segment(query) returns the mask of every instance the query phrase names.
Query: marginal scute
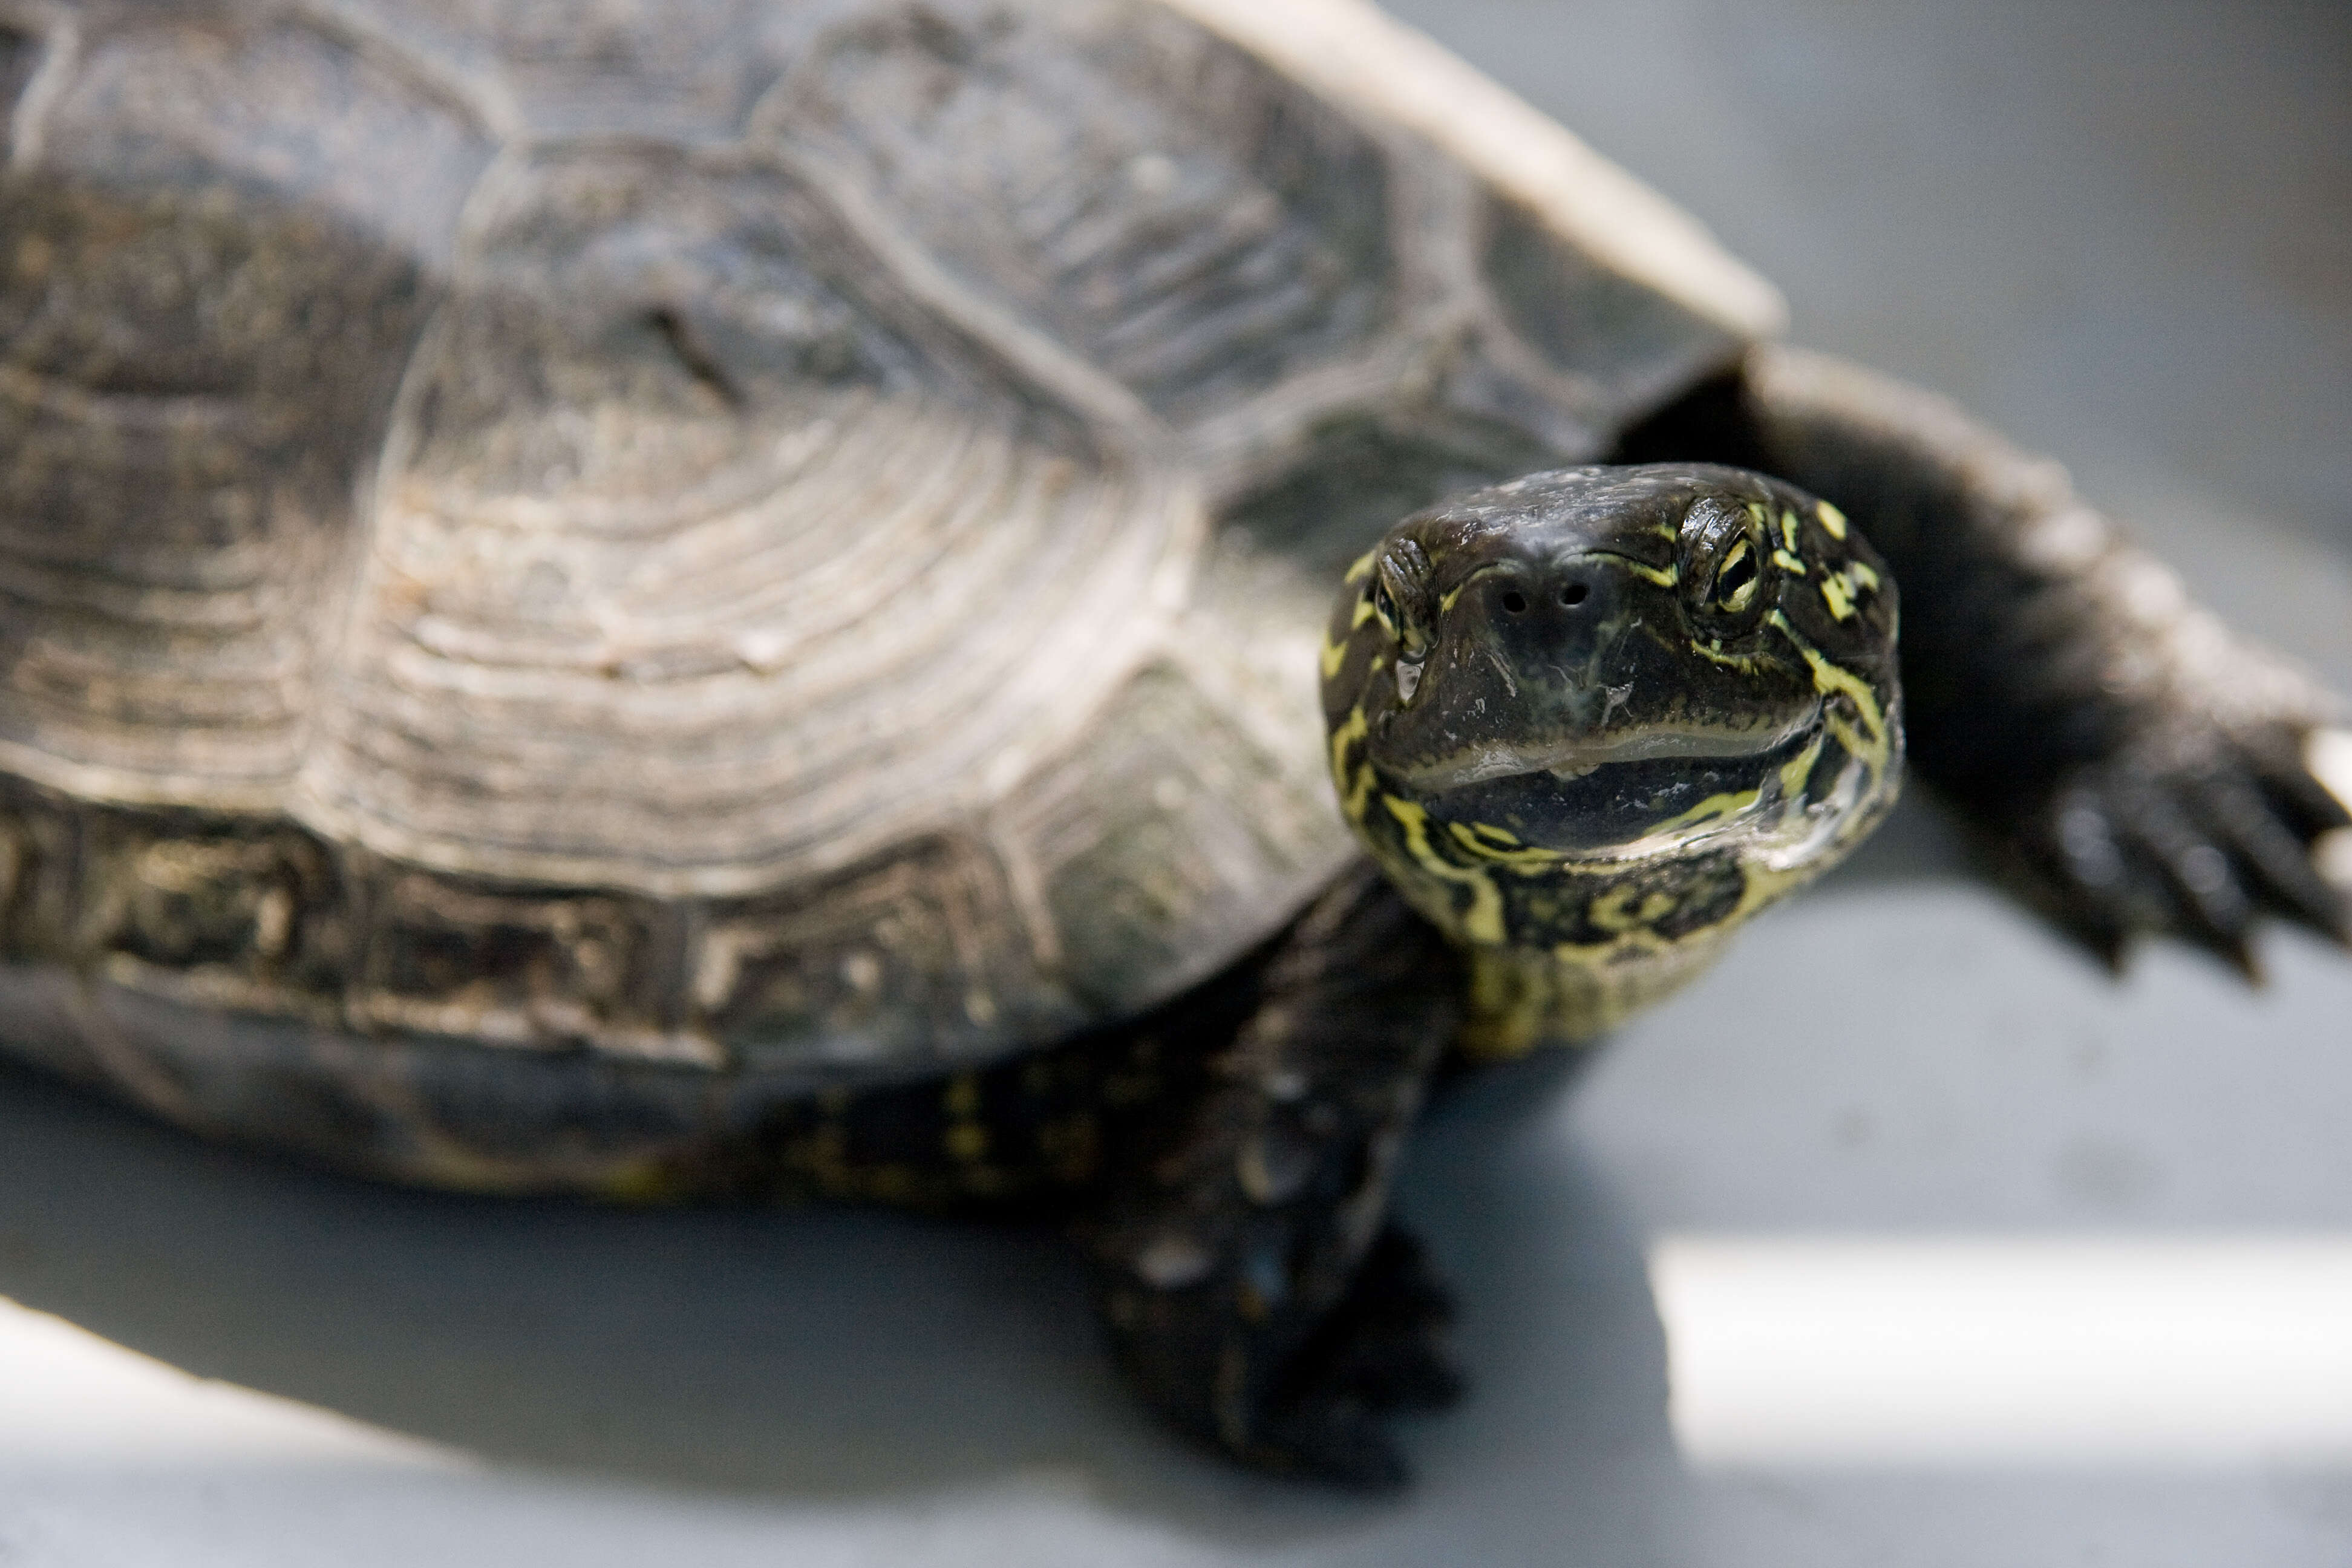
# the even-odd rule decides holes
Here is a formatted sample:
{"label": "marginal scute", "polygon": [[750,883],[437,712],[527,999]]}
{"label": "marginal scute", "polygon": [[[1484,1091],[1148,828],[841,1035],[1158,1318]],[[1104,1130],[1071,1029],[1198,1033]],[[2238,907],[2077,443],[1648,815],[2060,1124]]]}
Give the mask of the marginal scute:
{"label": "marginal scute", "polygon": [[761,112],[761,134],[853,178],[919,244],[978,293],[999,300],[1179,425],[1216,414],[1314,364],[1359,352],[1391,323],[1386,173],[1377,144],[1353,126],[1216,36],[1152,7],[1117,0],[1059,6],[950,4],[886,6],[823,37]]}
{"label": "marginal scute", "polygon": [[231,1010],[339,1018],[351,940],[349,891],[337,857],[308,836],[282,826],[211,821],[161,824],[150,814],[111,809],[88,813],[81,825],[79,943],[110,977],[134,989]]}
{"label": "marginal scute", "polygon": [[[164,8],[157,16],[93,32],[79,49],[72,79],[47,111],[40,150],[44,167],[74,169],[101,186],[226,199],[239,190],[300,212],[320,226],[352,228],[432,268],[446,263],[457,213],[491,153],[488,134],[464,103],[426,76],[359,47],[333,32],[297,19],[226,13],[197,21]],[[257,289],[263,302],[289,311],[284,326],[299,321],[286,297]]]}
{"label": "marginal scute", "polygon": [[1505,323],[1548,367],[1591,399],[1601,415],[1612,423],[1645,411],[1707,372],[1729,363],[1744,345],[1740,338],[1661,293],[1643,280],[1623,275],[1580,249],[1537,214],[1498,194],[1486,199],[1482,274]]}
{"label": "marginal scute", "polygon": [[669,994],[677,966],[663,964],[665,923],[677,917],[649,899],[464,887],[428,874],[391,871],[373,890],[362,963],[349,1006],[354,1026],[373,1031],[445,1037],[525,1049],[593,1048],[612,1055],[715,1066],[719,1055],[708,1041],[675,1026]]}
{"label": "marginal scute", "polygon": [[968,836],[950,835],[917,844],[875,865],[773,898],[720,901],[709,908],[690,953],[688,985],[695,1016],[745,1068],[852,1077],[884,1069],[906,1072],[1000,1054],[1018,1041],[1054,1037],[1086,1019],[1044,962],[1007,874],[994,852]]}

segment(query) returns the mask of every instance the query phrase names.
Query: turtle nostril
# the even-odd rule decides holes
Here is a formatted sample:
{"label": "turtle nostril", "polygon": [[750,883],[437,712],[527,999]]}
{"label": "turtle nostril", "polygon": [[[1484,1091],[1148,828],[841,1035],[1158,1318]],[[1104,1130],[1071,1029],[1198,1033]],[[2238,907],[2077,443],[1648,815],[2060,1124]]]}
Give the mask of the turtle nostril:
{"label": "turtle nostril", "polygon": [[1588,585],[1580,582],[1572,582],[1562,587],[1559,594],[1559,604],[1568,606],[1574,606],[1583,602],[1588,596],[1590,591]]}
{"label": "turtle nostril", "polygon": [[1525,613],[1528,606],[1528,600],[1518,591],[1513,590],[1504,594],[1501,598],[1502,607],[1508,613],[1515,615]]}

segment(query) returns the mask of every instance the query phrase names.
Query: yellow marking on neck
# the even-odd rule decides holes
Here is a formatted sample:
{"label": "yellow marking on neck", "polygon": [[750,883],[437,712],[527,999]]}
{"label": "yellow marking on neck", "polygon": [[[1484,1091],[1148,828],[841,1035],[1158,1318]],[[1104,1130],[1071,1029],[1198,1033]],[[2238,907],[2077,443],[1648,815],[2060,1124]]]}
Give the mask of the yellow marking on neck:
{"label": "yellow marking on neck", "polygon": [[1845,580],[1842,574],[1832,574],[1824,577],[1819,586],[1820,592],[1833,618],[1841,621],[1852,617],[1854,613],[1853,602]]}
{"label": "yellow marking on neck", "polygon": [[1780,515],[1780,527],[1783,544],[1791,553],[1799,552],[1799,520],[1794,510],[1783,510]]}
{"label": "yellow marking on neck", "polygon": [[1855,561],[1849,563],[1846,569],[1846,574],[1852,582],[1875,591],[1881,586],[1881,579],[1873,568],[1864,563]]}
{"label": "yellow marking on neck", "polygon": [[1321,676],[1327,680],[1335,677],[1345,660],[1355,632],[1377,614],[1369,595],[1358,599],[1352,612],[1348,634],[1338,641],[1332,641],[1327,633],[1320,653]]}
{"label": "yellow marking on neck", "polygon": [[1384,795],[1383,805],[1403,829],[1407,852],[1420,868],[1446,882],[1470,889],[1472,906],[1460,921],[1462,937],[1475,943],[1500,945],[1506,941],[1501,894],[1484,869],[1457,866],[1438,854],[1428,838],[1426,809],[1412,802]]}
{"label": "yellow marking on neck", "polygon": [[1825,500],[1818,500],[1816,504],[1816,514],[1824,530],[1835,540],[1843,542],[1847,538],[1848,525],[1846,518],[1835,506]]}
{"label": "yellow marking on neck", "polygon": [[1347,720],[1332,731],[1329,740],[1329,769],[1335,784],[1344,789],[1348,778],[1347,753],[1351,744],[1368,736],[1368,721],[1360,703],[1352,709]]}
{"label": "yellow marking on neck", "polygon": [[[1640,928],[1599,947],[1476,948],[1469,951],[1471,1015],[1456,1040],[1460,1050],[1474,1059],[1496,1060],[1522,1056],[1540,1045],[1580,1043],[1594,1037],[1678,990],[1711,965],[1724,944],[1720,928],[1709,928],[1670,942]],[[1667,896],[1654,890],[1644,900],[1647,908]]]}
{"label": "yellow marking on neck", "polygon": [[1530,876],[1556,868],[1564,858],[1559,852],[1538,847],[1501,847],[1481,841],[1480,834],[1500,837],[1507,845],[1517,846],[1517,840],[1501,829],[1482,825],[1448,824],[1449,836],[1467,852],[1482,859],[1503,865]]}
{"label": "yellow marking on neck", "polygon": [[1772,557],[1773,562],[1792,575],[1801,577],[1808,575],[1807,569],[1802,560],[1786,549],[1775,549]]}
{"label": "yellow marking on neck", "polygon": [[1826,721],[1831,731],[1877,777],[1883,778],[1891,753],[1886,718],[1874,692],[1859,678],[1833,663],[1798,634],[1782,612],[1775,608],[1767,618],[1807,660],[1817,690],[1827,696],[1842,696],[1852,705],[1862,725],[1859,731],[1832,707]]}
{"label": "yellow marking on neck", "polygon": [[1760,787],[1738,792],[1727,792],[1711,796],[1688,810],[1650,829],[1642,836],[1644,839],[1696,826],[1708,821],[1729,818],[1755,805],[1760,797]]}
{"label": "yellow marking on neck", "polygon": [[1530,965],[1509,950],[1476,949],[1470,953],[1469,1016],[1460,1033],[1456,1045],[1473,1060],[1502,1061],[1526,1055],[1543,1039],[1549,1014],[1555,1009],[1554,986],[1542,983],[1549,978],[1532,973]]}
{"label": "yellow marking on neck", "polygon": [[1343,581],[1349,584],[1360,582],[1371,574],[1381,546],[1375,545],[1358,558],[1349,566],[1344,574]]}
{"label": "yellow marking on neck", "polygon": [[1663,890],[1653,889],[1642,894],[1638,906],[1632,901],[1640,889],[1629,884],[1611,890],[1588,906],[1588,916],[1598,927],[1619,936],[1648,928],[1675,910],[1677,900]]}
{"label": "yellow marking on neck", "polygon": [[1346,757],[1349,747],[1368,735],[1368,721],[1360,703],[1351,710],[1348,720],[1331,732],[1328,767],[1335,787],[1340,795],[1343,811],[1350,822],[1361,826],[1373,781],[1373,771],[1368,762],[1359,767],[1351,779]]}
{"label": "yellow marking on neck", "polygon": [[1791,800],[1799,795],[1819,759],[1824,743],[1823,734],[1817,731],[1804,750],[1779,770],[1783,797]]}

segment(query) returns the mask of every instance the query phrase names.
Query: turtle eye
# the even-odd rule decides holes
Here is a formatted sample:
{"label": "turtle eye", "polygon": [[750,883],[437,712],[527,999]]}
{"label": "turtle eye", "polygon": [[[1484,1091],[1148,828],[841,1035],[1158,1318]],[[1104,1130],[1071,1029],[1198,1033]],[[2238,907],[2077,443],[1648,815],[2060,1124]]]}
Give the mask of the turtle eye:
{"label": "turtle eye", "polygon": [[1737,540],[1726,552],[1716,574],[1708,597],[1713,607],[1722,613],[1736,616],[1747,610],[1757,595],[1760,576],[1752,542],[1744,536]]}
{"label": "turtle eye", "polygon": [[1426,657],[1430,640],[1425,604],[1426,561],[1417,547],[1407,541],[1386,552],[1378,563],[1370,588],[1372,610],[1399,648],[1402,659],[1417,660]]}
{"label": "turtle eye", "polygon": [[1683,524],[1684,556],[1681,574],[1685,605],[1707,635],[1721,637],[1744,631],[1767,604],[1769,568],[1762,552],[1762,508],[1709,496],[1693,506]]}

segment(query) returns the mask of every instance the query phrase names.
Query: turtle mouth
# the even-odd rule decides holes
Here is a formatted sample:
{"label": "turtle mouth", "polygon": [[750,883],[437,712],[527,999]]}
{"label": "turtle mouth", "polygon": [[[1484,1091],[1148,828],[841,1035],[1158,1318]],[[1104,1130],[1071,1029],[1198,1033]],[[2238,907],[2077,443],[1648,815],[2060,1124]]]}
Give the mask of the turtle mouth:
{"label": "turtle mouth", "polygon": [[1795,739],[1813,733],[1821,725],[1822,707],[1818,700],[1778,727],[1734,731],[1705,728],[1652,724],[1616,737],[1575,736],[1538,742],[1482,744],[1442,762],[1393,768],[1394,776],[1419,795],[1439,795],[1501,780],[1544,775],[1564,781],[1579,780],[1601,769],[1646,763],[1685,763],[1699,767],[1780,752]]}
{"label": "turtle mouth", "polygon": [[1432,815],[1490,835],[1499,827],[1513,844],[1579,858],[1612,858],[1675,851],[1694,842],[1738,830],[1761,815],[1778,820],[1790,795],[1804,792],[1824,733],[1820,705],[1781,727],[1742,734],[1650,730],[1612,743],[1573,742],[1489,750],[1403,776]]}

